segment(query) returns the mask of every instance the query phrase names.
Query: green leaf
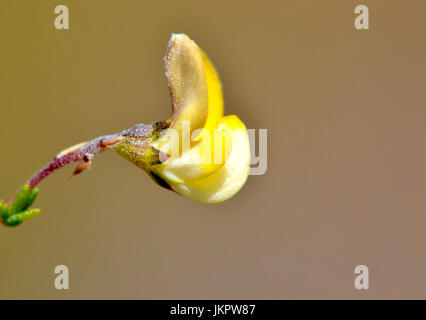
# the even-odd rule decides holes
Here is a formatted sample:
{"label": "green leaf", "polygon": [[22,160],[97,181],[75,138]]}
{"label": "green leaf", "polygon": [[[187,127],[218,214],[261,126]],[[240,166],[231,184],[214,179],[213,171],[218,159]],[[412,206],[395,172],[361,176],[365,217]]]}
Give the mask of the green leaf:
{"label": "green leaf", "polygon": [[24,185],[20,190],[13,201],[9,208],[9,215],[11,215],[15,213],[18,213],[26,209],[24,209],[28,200],[30,194],[30,190],[28,185]]}
{"label": "green leaf", "polygon": [[29,208],[33,203],[38,195],[39,191],[38,189],[32,189],[29,194],[23,210],[25,210]]}
{"label": "green leaf", "polygon": [[5,221],[6,224],[10,226],[14,226],[18,225],[27,220],[40,214],[40,209],[31,209],[18,213],[13,214],[8,217]]}
{"label": "green leaf", "polygon": [[7,218],[9,215],[8,205],[6,203],[0,202],[0,215],[3,219],[7,219]]}
{"label": "green leaf", "polygon": [[24,185],[20,190],[13,201],[10,206],[5,203],[0,202],[0,214],[3,220],[3,224],[10,226],[14,226],[18,225],[27,220],[40,214],[40,209],[29,209],[35,200],[38,194],[38,189],[30,189],[29,185]]}

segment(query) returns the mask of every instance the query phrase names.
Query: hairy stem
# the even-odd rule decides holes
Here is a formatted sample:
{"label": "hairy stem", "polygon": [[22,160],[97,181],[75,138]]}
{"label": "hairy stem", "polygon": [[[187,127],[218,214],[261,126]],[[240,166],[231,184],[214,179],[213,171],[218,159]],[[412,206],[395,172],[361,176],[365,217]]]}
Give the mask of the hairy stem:
{"label": "hairy stem", "polygon": [[[59,154],[48,164],[30,178],[26,183],[31,190],[36,186],[53,172],[70,164],[83,161],[86,162],[90,162],[95,156],[108,149],[109,146],[121,141],[125,132],[123,132],[111,135],[107,135],[98,137],[89,142],[80,144],[77,146],[69,148]],[[8,203],[11,204],[17,195],[15,194]]]}
{"label": "hairy stem", "polygon": [[[147,138],[152,136],[154,131],[160,131],[168,127],[171,121],[166,121],[164,122],[156,122],[149,125],[141,124],[137,124],[131,128],[115,134],[100,136],[88,142],[84,142],[64,150],[60,153],[48,164],[30,178],[26,183],[31,191],[35,187],[53,172],[70,164],[78,162],[84,162],[75,169],[74,174],[77,174],[91,166],[91,162],[95,156],[112,147],[125,138],[136,138],[141,145]],[[11,204],[19,191],[10,199],[9,203]]]}

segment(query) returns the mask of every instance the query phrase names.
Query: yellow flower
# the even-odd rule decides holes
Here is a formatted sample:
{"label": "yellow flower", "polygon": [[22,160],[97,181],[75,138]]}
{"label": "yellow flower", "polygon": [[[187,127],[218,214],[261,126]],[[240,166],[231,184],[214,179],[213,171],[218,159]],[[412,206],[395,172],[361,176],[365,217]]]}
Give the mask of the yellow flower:
{"label": "yellow flower", "polygon": [[[249,143],[245,126],[241,120],[235,115],[223,116],[223,101],[221,84],[218,76],[213,66],[203,51],[187,36],[183,34],[174,34],[170,39],[165,59],[167,77],[172,103],[173,110],[170,127],[154,144],[157,149],[166,153],[170,158],[159,164],[152,165],[149,169],[169,184],[177,192],[197,201],[208,203],[220,202],[228,199],[238,192],[246,181],[249,173],[250,155]],[[170,154],[171,150],[175,150],[175,154]]]}
{"label": "yellow flower", "polygon": [[194,200],[206,203],[220,202],[228,199],[238,192],[246,181],[249,173],[250,153],[247,131],[242,121],[235,115],[223,116],[223,101],[221,83],[213,66],[201,49],[185,34],[174,34],[170,39],[165,59],[166,74],[172,102],[172,117],[167,121],[155,123],[151,125],[137,125],[121,135],[118,143],[114,143],[111,147],[124,157],[142,168],[162,186],[173,190]]}

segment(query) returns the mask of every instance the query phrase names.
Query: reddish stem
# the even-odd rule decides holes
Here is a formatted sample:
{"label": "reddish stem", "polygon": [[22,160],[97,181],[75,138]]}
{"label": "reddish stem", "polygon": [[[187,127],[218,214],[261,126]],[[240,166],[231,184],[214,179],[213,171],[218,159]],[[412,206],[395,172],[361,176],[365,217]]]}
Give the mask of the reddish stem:
{"label": "reddish stem", "polygon": [[115,135],[102,136],[95,139],[85,144],[77,150],[73,150],[57,157],[27,181],[27,183],[31,189],[32,189],[48,176],[55,171],[69,164],[81,161],[90,161],[93,157],[106,150],[107,143],[104,142],[109,141],[113,141],[118,142],[122,136],[121,134],[113,134]]}
{"label": "reddish stem", "polygon": [[[108,149],[106,147],[120,141],[123,137],[124,132],[116,134],[103,136],[98,137],[76,149],[71,148],[70,152],[62,153],[57,156],[48,164],[30,178],[26,183],[32,189],[36,186],[53,172],[70,164],[81,161],[90,162],[96,155]],[[13,202],[18,192],[9,200],[9,205]]]}
{"label": "reddish stem", "polygon": [[[36,186],[53,172],[72,163],[83,161],[88,164],[86,166],[78,167],[74,173],[75,175],[90,166],[90,162],[94,157],[120,141],[124,138],[129,136],[144,139],[152,135],[153,130],[159,130],[167,128],[170,124],[170,120],[165,122],[157,122],[150,125],[138,124],[131,128],[115,134],[102,136],[96,138],[89,142],[81,144],[81,146],[72,147],[62,152],[58,155],[47,165],[30,178],[26,183],[31,190]],[[9,204],[11,204],[15,198],[18,192],[10,199]]]}

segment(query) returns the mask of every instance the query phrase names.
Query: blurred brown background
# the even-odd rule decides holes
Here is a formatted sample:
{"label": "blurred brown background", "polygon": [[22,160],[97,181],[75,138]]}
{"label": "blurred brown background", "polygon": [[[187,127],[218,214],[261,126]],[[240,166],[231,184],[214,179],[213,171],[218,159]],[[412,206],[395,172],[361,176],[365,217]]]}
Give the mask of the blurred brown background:
{"label": "blurred brown background", "polygon": [[[249,128],[268,128],[268,172],[262,176],[251,176],[238,195],[223,204],[209,205],[197,203],[156,186],[141,170],[111,152],[97,157],[92,170],[68,181],[72,167],[58,172],[42,183],[36,206],[44,210],[40,216],[16,228],[0,228],[0,298],[291,298],[426,298],[426,215],[426,127],[425,1],[194,1],[2,1],[0,5],[0,134],[1,138],[0,195],[8,200],[19,186],[64,147],[107,133],[117,132],[136,123],[167,119],[171,110],[162,59],[170,33],[187,33],[207,52],[217,68],[223,82],[227,114],[237,114]],[[370,269],[370,291],[354,290],[354,268],[363,263]],[[353,26],[357,4],[367,4],[370,11],[370,31],[357,31]],[[68,5],[70,12],[70,31],[54,29],[54,7],[60,4]],[[70,268],[70,289],[59,291],[54,288],[54,268],[61,263]]]}

